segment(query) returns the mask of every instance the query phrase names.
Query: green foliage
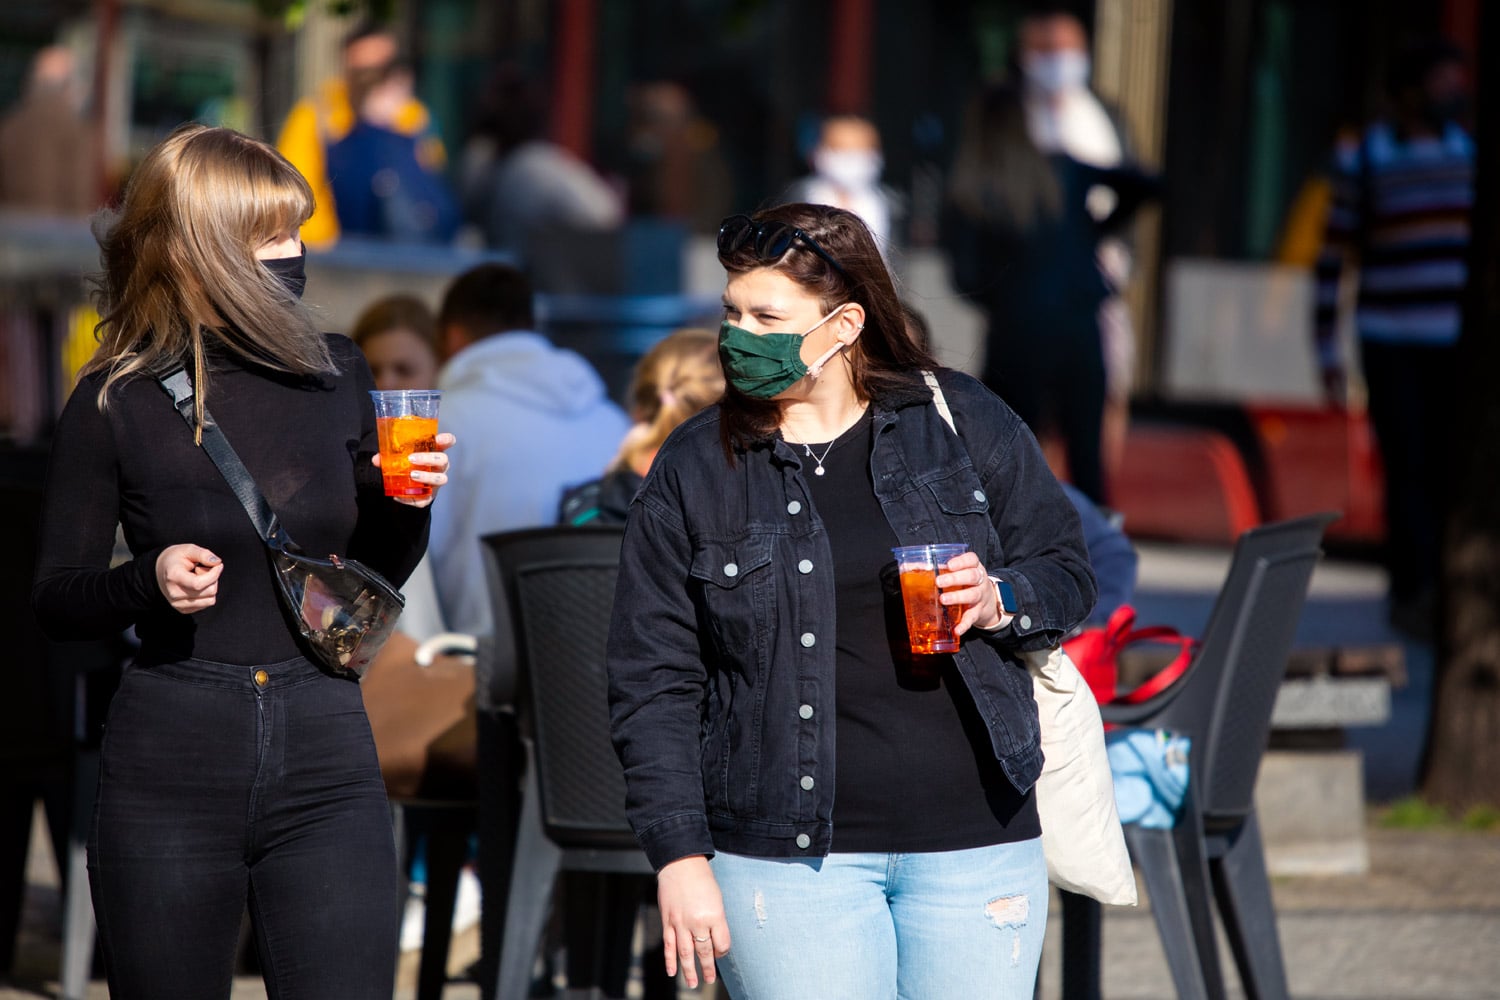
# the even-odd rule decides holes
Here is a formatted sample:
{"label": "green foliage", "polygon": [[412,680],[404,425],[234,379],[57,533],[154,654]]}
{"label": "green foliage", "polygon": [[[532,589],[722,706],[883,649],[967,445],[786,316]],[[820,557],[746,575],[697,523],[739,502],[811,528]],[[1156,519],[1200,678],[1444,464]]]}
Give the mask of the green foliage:
{"label": "green foliage", "polygon": [[1379,826],[1391,829],[1419,830],[1436,829],[1458,829],[1480,832],[1500,832],[1500,807],[1485,805],[1473,806],[1460,816],[1455,815],[1442,806],[1427,801],[1417,796],[1413,796],[1393,802],[1378,815]]}
{"label": "green foliage", "polygon": [[1478,805],[1469,809],[1460,820],[1460,824],[1466,829],[1484,832],[1500,832],[1500,808],[1488,805]]}
{"label": "green foliage", "polygon": [[1396,829],[1426,829],[1447,825],[1450,819],[1446,811],[1440,806],[1428,803],[1415,795],[1392,803],[1380,820],[1380,826]]}
{"label": "green foliage", "polygon": [[334,16],[345,17],[361,13],[378,22],[388,22],[394,14],[395,0],[253,0],[256,9],[264,16],[281,21],[291,31],[301,26],[309,7],[321,4],[326,12]]}

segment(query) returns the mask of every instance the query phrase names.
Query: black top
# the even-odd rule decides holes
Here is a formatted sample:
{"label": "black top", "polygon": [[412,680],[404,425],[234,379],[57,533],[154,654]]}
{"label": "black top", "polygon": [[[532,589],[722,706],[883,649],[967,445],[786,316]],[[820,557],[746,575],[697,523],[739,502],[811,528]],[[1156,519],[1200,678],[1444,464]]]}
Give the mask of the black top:
{"label": "black top", "polygon": [[[1033,795],[1021,796],[1000,769],[982,720],[949,655],[911,657],[892,548],[899,543],[876,498],[870,467],[873,421],[869,413],[831,445],[818,476],[815,458],[803,458],[803,473],[832,548],[836,598],[836,760],[832,850],[836,852],[923,852],[957,850],[1030,839],[1041,835]],[[822,457],[827,443],[810,447]]]}
{"label": "black top", "polygon": [[[83,378],[62,412],[53,444],[33,600],[41,627],[56,639],[104,637],[134,625],[148,659],[197,658],[238,665],[279,662],[303,655],[280,605],[266,548],[245,511],[154,377],[133,377],[112,390],[105,413],[95,403],[102,375]],[[294,540],[311,555],[343,554],[369,564],[399,587],[425,552],[428,513],[384,497],[379,470],[369,464],[377,444],[369,368],[356,347],[344,336],[329,337],[338,374],[317,378],[292,377],[214,353],[206,397],[208,409]],[[216,605],[189,616],[170,608],[155,579],[155,562],[163,548],[180,543],[200,544],[218,555],[224,563]],[[117,523],[122,526],[132,559],[110,568]]]}
{"label": "black top", "polygon": [[[1132,167],[1101,168],[1081,163],[1061,154],[1049,155],[1059,189],[1058,213],[1023,228],[994,219],[977,220],[951,208],[945,220],[945,240],[950,254],[955,285],[990,312],[994,327],[1039,325],[1053,338],[1069,336],[1083,339],[1076,344],[1098,350],[1097,307],[1111,292],[1097,263],[1099,238],[1120,229],[1159,187],[1155,179]],[[1095,221],[1087,207],[1088,192],[1095,186],[1109,187],[1118,195],[1115,208],[1105,220]]]}

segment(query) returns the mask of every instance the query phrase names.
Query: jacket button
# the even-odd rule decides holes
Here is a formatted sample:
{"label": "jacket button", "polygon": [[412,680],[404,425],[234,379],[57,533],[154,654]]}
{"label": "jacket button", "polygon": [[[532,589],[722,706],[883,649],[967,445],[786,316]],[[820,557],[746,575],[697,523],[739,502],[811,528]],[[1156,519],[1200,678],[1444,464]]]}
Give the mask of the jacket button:
{"label": "jacket button", "polygon": [[979,502],[985,502],[986,496],[982,490],[974,490],[973,495],[974,499]]}
{"label": "jacket button", "polygon": [[792,500],[787,505],[786,509],[788,514],[793,515],[800,513],[802,506],[800,501]]}
{"label": "jacket button", "polygon": [[800,787],[804,790],[811,790],[814,786],[815,782],[813,776],[803,776],[800,780]]}
{"label": "jacket button", "polygon": [[723,567],[724,574],[729,577],[735,577],[738,573],[738,567],[736,563],[730,562]]}
{"label": "jacket button", "polygon": [[797,847],[804,850],[810,847],[811,841],[810,837],[806,834],[799,834],[796,838],[796,843]]}
{"label": "jacket button", "polygon": [[1032,621],[1029,616],[1024,614],[1018,619],[1018,624],[1021,629],[1029,629],[1032,625]]}
{"label": "jacket button", "polygon": [[799,717],[805,720],[813,718],[814,710],[810,704],[802,704],[798,710]]}
{"label": "jacket button", "polygon": [[798,568],[799,572],[805,575],[811,573],[813,569],[813,564],[811,560],[807,559],[803,559],[798,564]]}
{"label": "jacket button", "polygon": [[816,640],[815,635],[810,632],[801,634],[800,641],[803,646],[809,648],[815,644]]}
{"label": "jacket button", "polygon": [[263,668],[255,672],[253,679],[257,686],[263,686],[267,684],[269,679],[269,675]]}

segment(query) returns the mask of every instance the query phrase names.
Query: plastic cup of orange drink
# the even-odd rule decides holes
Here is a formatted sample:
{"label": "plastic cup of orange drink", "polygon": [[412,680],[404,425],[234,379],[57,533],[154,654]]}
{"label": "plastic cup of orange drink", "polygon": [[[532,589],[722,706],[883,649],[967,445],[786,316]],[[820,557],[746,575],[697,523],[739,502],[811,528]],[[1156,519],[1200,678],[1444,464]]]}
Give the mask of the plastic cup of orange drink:
{"label": "plastic cup of orange drink", "polygon": [[413,453],[436,451],[435,438],[438,432],[438,409],[441,392],[437,390],[371,390],[376,416],[385,495],[392,497],[424,497],[432,494],[433,486],[412,480],[410,458]]}
{"label": "plastic cup of orange drink", "polygon": [[961,544],[933,544],[892,548],[898,568],[911,652],[917,654],[951,653],[959,649],[959,638],[954,631],[965,609],[962,605],[943,605],[940,600],[940,591],[935,581],[937,575],[943,573],[948,562],[968,550],[968,545]]}

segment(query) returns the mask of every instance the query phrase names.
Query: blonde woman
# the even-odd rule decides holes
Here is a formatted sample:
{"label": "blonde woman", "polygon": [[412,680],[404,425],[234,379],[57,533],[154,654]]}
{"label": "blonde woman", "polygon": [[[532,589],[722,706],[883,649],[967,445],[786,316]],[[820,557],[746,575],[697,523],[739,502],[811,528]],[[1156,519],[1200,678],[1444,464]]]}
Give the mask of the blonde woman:
{"label": "blonde woman", "polygon": [[[292,535],[308,552],[348,554],[400,583],[424,552],[430,501],[387,500],[372,458],[376,448],[369,369],[350,340],[320,334],[298,302],[303,282],[299,229],[314,207],[304,178],[269,146],[226,129],[186,125],[149,153],[129,183],[120,212],[101,226],[100,345],[64,410],[54,442],[33,602],[41,625],[57,639],[106,635],[133,625],[142,644],[110,708],[103,745],[102,775],[88,854],[91,887],[113,1000],[228,997],[242,912],[249,906],[269,996],[282,998],[387,997],[392,994],[398,919],[397,868],[383,786],[357,682],[325,673],[305,656],[280,606],[265,548],[245,511],[155,380],[181,364],[193,377],[199,427],[209,412]],[[449,435],[413,475],[437,488],[445,484]],[[116,524],[122,525],[132,558],[111,567]]]}
{"label": "blonde woman", "polygon": [[661,446],[676,427],[721,397],[726,383],[718,356],[716,335],[708,330],[681,329],[663,338],[638,362],[628,396],[635,422],[622,443],[620,452],[603,477],[566,491],[560,505],[560,524],[623,524],[629,505]]}

